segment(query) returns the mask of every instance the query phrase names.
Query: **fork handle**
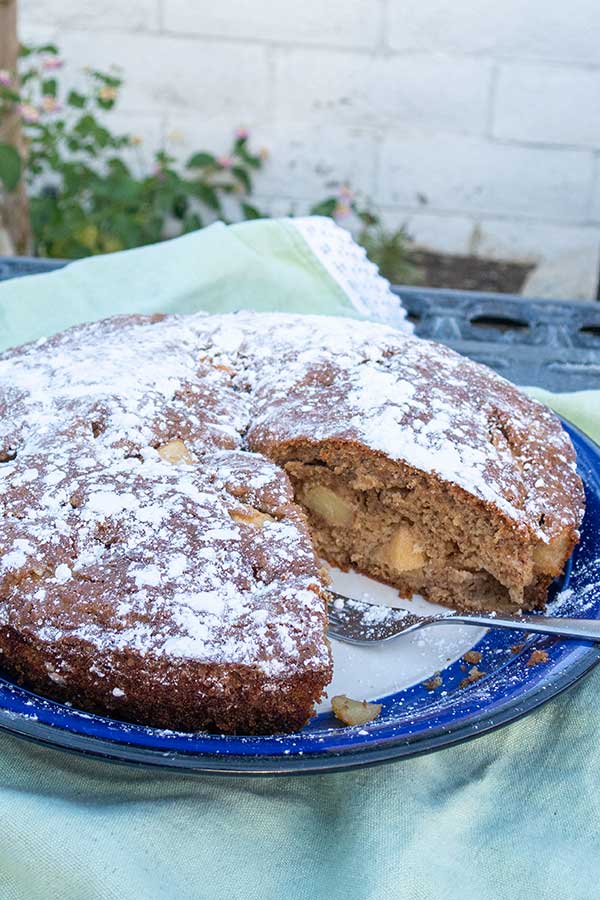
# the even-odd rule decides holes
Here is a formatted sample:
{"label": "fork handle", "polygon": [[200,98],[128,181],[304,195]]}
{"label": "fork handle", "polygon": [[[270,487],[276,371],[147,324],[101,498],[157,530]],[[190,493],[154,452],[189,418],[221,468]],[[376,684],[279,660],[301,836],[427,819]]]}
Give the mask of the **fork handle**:
{"label": "fork handle", "polygon": [[460,623],[476,625],[493,628],[497,628],[525,630],[534,633],[547,634],[593,641],[600,641],[600,620],[576,619],[561,617],[546,617],[534,615],[516,616],[483,616],[475,614],[453,614],[453,615],[436,619],[436,623]]}

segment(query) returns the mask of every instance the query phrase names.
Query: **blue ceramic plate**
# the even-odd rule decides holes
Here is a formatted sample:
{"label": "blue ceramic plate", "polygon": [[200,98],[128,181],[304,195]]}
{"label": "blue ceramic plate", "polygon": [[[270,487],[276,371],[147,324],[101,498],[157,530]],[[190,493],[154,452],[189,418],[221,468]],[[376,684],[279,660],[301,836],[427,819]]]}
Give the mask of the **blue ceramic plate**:
{"label": "blue ceramic plate", "polygon": [[[362,766],[436,750],[475,737],[521,717],[575,683],[600,660],[600,646],[585,642],[526,636],[522,633],[492,630],[484,634],[475,646],[483,655],[478,667],[487,673],[478,681],[461,687],[467,668],[459,657],[442,670],[443,685],[432,692],[421,681],[378,698],[383,705],[381,717],[363,727],[341,727],[327,711],[319,713],[300,734],[252,737],[175,733],[148,728],[90,715],[41,698],[0,678],[0,727],[10,732],[52,746],[116,761],[159,766],[188,771],[245,774],[274,774],[318,772]],[[555,614],[600,618],[600,449],[572,426],[566,425],[577,451],[579,470],[586,488],[587,506],[581,541],[572,558],[567,574],[551,591],[551,611]],[[540,665],[527,666],[533,649],[545,650],[548,660]],[[443,629],[428,629],[428,647]],[[454,647],[454,656],[461,655],[466,647],[458,649],[460,642]],[[377,647],[361,653],[378,654]],[[432,658],[430,676],[437,667]]]}

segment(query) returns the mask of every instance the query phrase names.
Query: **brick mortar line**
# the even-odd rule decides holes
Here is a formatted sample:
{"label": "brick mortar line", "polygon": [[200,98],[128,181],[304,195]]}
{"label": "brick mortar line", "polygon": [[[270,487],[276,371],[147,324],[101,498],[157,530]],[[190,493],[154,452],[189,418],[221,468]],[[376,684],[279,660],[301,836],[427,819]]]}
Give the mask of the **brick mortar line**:
{"label": "brick mortar line", "polygon": [[389,44],[387,39],[389,10],[389,0],[379,0],[379,23],[377,41],[377,48],[381,53],[383,55],[388,55],[390,51]]}
{"label": "brick mortar line", "polygon": [[[420,207],[411,207],[377,204],[376,209],[383,214],[396,213],[409,216],[421,214],[442,220],[457,217],[464,218],[471,226],[502,223],[536,225],[548,227],[557,227],[568,230],[585,230],[593,234],[600,231],[600,219],[592,219],[582,222],[577,222],[511,214],[487,213],[474,213],[463,210],[424,209]],[[309,197],[293,197],[289,195],[275,194],[261,192],[256,195],[257,202],[280,202],[301,205],[312,202],[315,198]]]}
{"label": "brick mortar line", "polygon": [[405,212],[409,214],[417,214],[432,215],[438,217],[445,217],[458,216],[479,222],[491,221],[496,222],[515,222],[560,227],[570,229],[583,228],[592,231],[600,229],[600,218],[589,217],[578,219],[562,219],[547,216],[542,218],[538,216],[519,213],[501,213],[487,210],[475,211],[452,207],[448,208],[397,206],[384,203],[376,203],[378,209],[389,212]]}
{"label": "brick mortar line", "polygon": [[[594,164],[600,155],[600,147],[537,142],[493,137],[485,131],[459,131],[437,130],[430,133],[420,133],[419,137],[440,141],[444,136],[482,139],[483,144],[547,151],[556,154],[575,152],[584,157]],[[326,121],[305,120],[294,120],[293,126],[305,126],[307,131],[311,132],[336,130],[342,135],[350,130],[360,129],[365,140],[377,139],[375,150],[376,163],[374,167],[373,180],[375,184],[379,183],[382,160],[382,146],[384,141],[401,142],[403,136],[397,136],[390,128],[391,122],[382,122],[377,124],[345,121],[333,124]],[[264,102],[258,103],[252,111],[252,116],[257,116],[261,119],[253,127],[257,129],[278,127],[285,131],[289,123],[281,119],[273,112],[275,105],[276,76],[272,77],[272,60],[267,61],[268,74],[267,95]],[[145,108],[124,106],[118,107],[117,112],[129,116],[138,116],[148,118],[159,118],[167,115],[176,122],[178,114],[188,117],[198,113],[198,106],[175,106],[158,103],[154,106]],[[594,176],[590,180],[589,190],[593,191],[596,182]]]}
{"label": "brick mortar line", "polygon": [[487,102],[486,119],[484,129],[485,136],[489,139],[493,139],[493,127],[495,114],[499,76],[499,65],[494,63],[491,69],[487,97]]}
{"label": "brick mortar line", "polygon": [[[490,211],[476,211],[457,208],[444,208],[416,206],[396,205],[383,202],[375,202],[376,209],[384,213],[401,213],[409,215],[415,215],[419,214],[440,218],[461,217],[474,224],[490,222],[509,222],[569,229],[584,229],[593,232],[600,229],[600,218],[591,217],[584,219],[559,219],[555,217],[544,217],[515,213],[501,213]],[[300,204],[314,201],[314,197],[308,195],[298,196],[260,191],[256,195],[258,199],[266,201],[276,201]]]}
{"label": "brick mortar line", "polygon": [[[586,210],[588,217],[594,220],[594,209],[595,201],[600,175],[600,163],[598,155],[594,153],[592,167],[591,184],[587,201]],[[600,214],[597,219],[600,221]]]}
{"label": "brick mortar line", "polygon": [[164,0],[155,0],[157,10],[158,32],[162,33],[164,29],[165,19]]}
{"label": "brick mortar line", "polygon": [[273,114],[277,101],[277,85],[279,78],[279,69],[277,56],[271,47],[266,47],[267,82],[266,93],[264,108],[264,113],[268,119],[269,113]]}
{"label": "brick mortar line", "polygon": [[[287,51],[291,49],[313,50],[338,53],[342,52],[364,55],[375,55],[377,51],[377,41],[369,46],[362,46],[321,43],[315,43],[293,39],[288,40],[273,38],[248,37],[217,33],[195,33],[174,31],[166,27],[156,28],[126,28],[115,26],[93,24],[94,33],[106,35],[120,35],[132,38],[153,38],[159,40],[163,38],[191,43],[197,42],[215,44],[225,44],[255,46]],[[79,34],[90,36],[92,26],[74,25],[53,26],[62,34],[68,33],[75,36]]]}
{"label": "brick mortar line", "polygon": [[493,54],[489,55],[484,52],[479,53],[472,51],[464,51],[460,54],[473,58],[489,58],[499,65],[508,67],[512,65],[522,66],[534,69],[539,68],[543,69],[564,70],[568,72],[575,71],[581,73],[587,72],[600,74],[600,62],[588,62],[572,59],[574,60],[547,58],[541,58],[521,56],[513,56],[502,54]]}
{"label": "brick mortar line", "polygon": [[[528,149],[539,149],[553,151],[558,153],[575,151],[581,154],[593,157],[600,154],[600,145],[563,144],[541,141],[530,141],[514,138],[502,138],[482,132],[452,131],[441,128],[431,132],[411,130],[411,134],[416,134],[420,137],[431,137],[439,140],[447,136],[460,136],[473,138],[483,138],[484,142],[496,146],[518,146]],[[400,140],[407,132],[400,132],[388,124],[386,137],[394,142]],[[356,124],[349,127],[360,127]]]}
{"label": "brick mortar line", "polygon": [[571,152],[576,151],[588,155],[592,158],[600,151],[600,145],[593,145],[557,143],[542,141],[527,140],[523,139],[498,137],[492,134],[486,137],[492,144],[504,146],[518,146],[544,150],[565,151]]}
{"label": "brick mortar line", "polygon": [[[104,26],[93,23],[94,32],[105,34],[119,34],[131,37],[152,37],[160,39],[162,37],[185,41],[214,42],[268,47],[284,50],[305,50],[318,52],[349,53],[369,56],[378,55],[382,58],[401,59],[420,57],[436,60],[483,60],[501,65],[508,63],[524,64],[542,68],[547,67],[600,73],[600,62],[583,62],[578,59],[533,57],[489,52],[485,51],[451,50],[440,48],[413,48],[399,49],[386,47],[383,53],[377,40],[370,46],[347,45],[311,42],[293,39],[265,39],[258,37],[227,35],[219,32],[203,33],[180,32],[163,26],[155,28],[126,28],[108,25]],[[76,25],[45,25],[31,21],[31,27],[54,28],[60,33],[83,33],[89,37],[91,26],[83,23]]]}
{"label": "brick mortar line", "polygon": [[383,203],[376,206],[381,213],[397,213],[409,215],[422,215],[440,219],[462,218],[472,225],[491,223],[513,223],[546,226],[552,228],[557,227],[562,229],[578,231],[586,230],[592,233],[600,230],[600,220],[588,219],[584,221],[568,221],[515,214],[485,213],[475,213],[463,210],[447,210],[418,207],[395,206]]}
{"label": "brick mortar line", "polygon": [[[365,137],[376,138],[381,141],[389,137],[393,140],[398,140],[397,134],[405,135],[406,131],[399,133],[397,129],[397,117],[386,120],[366,122],[361,119],[332,121],[326,118],[283,119],[272,106],[264,112],[258,105],[251,111],[262,118],[255,127],[272,126],[279,126],[283,129],[305,126],[307,130],[313,132],[318,130],[346,132],[350,130],[357,130],[364,133]],[[130,105],[126,102],[117,106],[116,111],[128,115],[158,115],[165,111],[174,114],[197,115],[200,109],[195,105],[174,105],[166,101],[156,101],[151,107]],[[488,139],[482,130],[459,130],[437,129],[426,132],[418,132],[419,136],[436,140],[448,136],[482,139]],[[278,78],[276,67],[274,81]],[[596,151],[600,153],[600,145]],[[412,128],[410,133],[416,133]]]}
{"label": "brick mortar line", "polygon": [[[438,141],[446,136],[480,140],[484,144],[547,151],[556,154],[575,152],[592,160],[600,157],[600,145],[584,144],[572,144],[495,136],[489,129],[491,124],[489,105],[486,105],[486,120],[483,129],[474,124],[472,129],[461,129],[433,128],[429,131],[409,129],[410,135]],[[346,119],[333,122],[324,119],[309,117],[293,121],[293,126],[304,126],[310,131],[321,129],[344,132],[350,129],[357,129],[364,133],[365,137],[376,137],[382,142],[388,141],[397,142],[406,137],[407,130],[398,131],[397,118],[366,122],[360,118],[353,120]],[[256,127],[280,126],[285,129],[290,121],[281,119],[275,110],[276,100],[274,89],[279,79],[276,55],[267,54],[268,95],[265,103],[258,103],[252,113],[260,116],[267,115]],[[174,106],[157,100],[151,107],[130,106],[126,103],[118,107],[116,111],[125,115],[158,116],[165,113],[191,115],[198,113],[198,107],[194,103]]]}
{"label": "brick mortar line", "polygon": [[486,59],[499,65],[510,65],[514,64],[534,67],[596,72],[600,73],[600,58],[597,62],[587,61],[582,61],[578,59],[535,57],[519,55],[514,55],[487,51],[451,50],[439,48],[431,48],[427,49],[417,48],[402,50],[393,48],[390,52],[391,56],[395,57],[399,55],[415,55],[444,56],[450,58]]}

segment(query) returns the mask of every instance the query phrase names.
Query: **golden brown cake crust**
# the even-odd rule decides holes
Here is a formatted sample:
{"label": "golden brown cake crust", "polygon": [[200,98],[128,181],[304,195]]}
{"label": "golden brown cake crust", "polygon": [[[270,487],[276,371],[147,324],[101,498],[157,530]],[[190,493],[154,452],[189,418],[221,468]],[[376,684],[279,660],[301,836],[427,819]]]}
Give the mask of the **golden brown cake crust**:
{"label": "golden brown cake crust", "polygon": [[[282,467],[292,459],[326,457],[331,448],[407,469],[479,509],[529,547],[562,539],[561,561],[575,543],[583,499],[572,447],[554,415],[488,370],[444,348],[378,325],[341,319],[246,313],[222,316],[119,317],[80,327],[0,356],[0,511],[4,520],[0,548],[0,645],[5,671],[36,690],[91,710],[162,727],[264,733],[302,727],[331,675],[322,579],[303,513],[293,501],[292,483]],[[536,596],[536,605],[550,578],[544,578]]]}

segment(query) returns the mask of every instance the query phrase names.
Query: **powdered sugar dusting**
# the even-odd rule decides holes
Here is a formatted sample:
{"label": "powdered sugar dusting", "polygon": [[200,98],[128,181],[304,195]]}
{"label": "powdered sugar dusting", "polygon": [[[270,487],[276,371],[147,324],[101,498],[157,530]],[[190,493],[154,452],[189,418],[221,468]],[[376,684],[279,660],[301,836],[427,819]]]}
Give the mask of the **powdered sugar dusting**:
{"label": "powdered sugar dusting", "polygon": [[[29,629],[56,647],[66,638],[92,643],[103,654],[127,648],[162,658],[255,666],[274,681],[297,671],[324,670],[329,664],[318,564],[286,475],[264,455],[269,443],[299,439],[351,441],[435,475],[502,510],[515,524],[547,539],[575,518],[568,497],[577,493],[572,448],[552,414],[492,373],[447,350],[382,325],[318,317],[242,313],[237,315],[115,319],[85,326],[0,357],[0,506],[3,516],[0,623]],[[171,466],[158,451],[172,440],[183,442],[190,458]],[[562,465],[549,470],[545,462],[548,446]],[[260,526],[247,517],[253,510],[261,512]]]}

